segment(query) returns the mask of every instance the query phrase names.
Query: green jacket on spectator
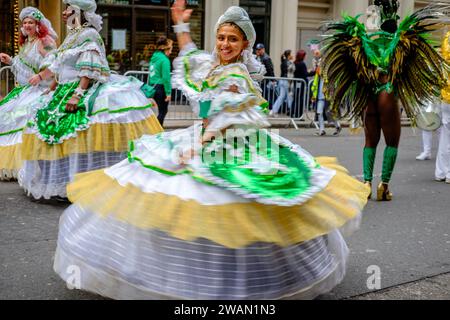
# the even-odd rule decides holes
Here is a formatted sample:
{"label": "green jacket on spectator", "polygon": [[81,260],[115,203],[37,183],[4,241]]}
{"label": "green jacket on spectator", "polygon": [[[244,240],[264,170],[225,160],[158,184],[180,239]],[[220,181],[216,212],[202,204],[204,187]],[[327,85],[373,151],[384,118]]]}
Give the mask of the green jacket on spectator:
{"label": "green jacket on spectator", "polygon": [[163,84],[166,96],[171,96],[172,87],[171,84],[171,72],[170,61],[168,57],[161,51],[156,51],[152,56],[150,61],[149,68],[149,80],[148,82],[150,85]]}

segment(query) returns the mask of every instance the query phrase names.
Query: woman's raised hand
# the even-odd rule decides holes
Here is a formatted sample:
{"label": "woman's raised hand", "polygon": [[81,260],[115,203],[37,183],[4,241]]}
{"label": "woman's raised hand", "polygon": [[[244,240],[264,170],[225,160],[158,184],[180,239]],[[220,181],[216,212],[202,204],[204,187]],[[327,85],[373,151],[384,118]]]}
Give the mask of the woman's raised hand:
{"label": "woman's raised hand", "polygon": [[186,0],[176,0],[172,6],[171,8],[172,14],[172,19],[174,23],[175,24],[179,24],[189,22],[191,15],[193,11],[192,9],[187,9],[185,8],[186,4]]}
{"label": "woman's raised hand", "polygon": [[10,56],[9,55],[4,53],[0,53],[0,60],[2,63],[10,65],[11,64],[11,60],[12,60]]}

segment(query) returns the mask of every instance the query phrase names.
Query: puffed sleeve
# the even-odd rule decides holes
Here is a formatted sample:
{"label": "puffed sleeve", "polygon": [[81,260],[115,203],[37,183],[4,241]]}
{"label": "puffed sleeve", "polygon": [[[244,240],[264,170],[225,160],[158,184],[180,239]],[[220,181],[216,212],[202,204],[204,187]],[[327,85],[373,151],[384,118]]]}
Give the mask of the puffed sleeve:
{"label": "puffed sleeve", "polygon": [[202,100],[203,83],[214,64],[214,59],[212,55],[204,51],[198,50],[194,43],[189,43],[184,49],[180,51],[179,56],[174,60],[173,65],[174,67],[172,79],[172,86],[182,91],[187,98],[192,102]]}
{"label": "puffed sleeve", "polygon": [[102,58],[98,51],[94,50],[86,51],[81,53],[76,63],[75,67],[79,72],[79,77],[86,77],[91,79],[97,81],[104,83],[108,81],[109,77],[109,67]]}

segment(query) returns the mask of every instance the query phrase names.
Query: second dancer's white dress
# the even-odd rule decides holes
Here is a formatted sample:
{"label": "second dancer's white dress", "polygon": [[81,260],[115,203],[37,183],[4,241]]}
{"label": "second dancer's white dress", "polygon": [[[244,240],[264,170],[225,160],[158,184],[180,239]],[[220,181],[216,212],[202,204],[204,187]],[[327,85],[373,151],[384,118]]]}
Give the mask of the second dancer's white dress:
{"label": "second dancer's white dress", "polygon": [[[135,78],[115,75],[110,75],[103,41],[99,33],[93,27],[82,27],[71,32],[60,47],[46,58],[41,67],[51,69],[59,85],[54,92],[41,98],[37,103],[39,111],[26,129],[24,135],[22,156],[25,162],[19,174],[19,182],[26,192],[36,198],[65,197],[67,185],[77,173],[108,167],[126,158],[129,141],[138,138],[144,134],[152,134],[161,132],[162,128],[152,110],[153,102],[147,98],[141,89],[143,83]],[[91,79],[91,85],[79,102],[76,112],[67,112],[65,106],[74,93],[82,77]]]}
{"label": "second dancer's white dress", "polygon": [[31,120],[35,112],[35,102],[46,89],[49,84],[48,81],[42,83],[38,86],[32,86],[28,83],[31,77],[35,75],[39,72],[41,64],[44,58],[39,49],[42,45],[42,41],[46,43],[45,47],[52,47],[56,48],[53,40],[49,35],[44,39],[36,39],[31,42],[27,40],[20,50],[19,54],[12,59],[11,69],[17,86],[5,97],[0,102],[0,179],[6,179],[17,178],[17,174],[22,165],[21,149],[22,141],[22,133],[28,121]]}

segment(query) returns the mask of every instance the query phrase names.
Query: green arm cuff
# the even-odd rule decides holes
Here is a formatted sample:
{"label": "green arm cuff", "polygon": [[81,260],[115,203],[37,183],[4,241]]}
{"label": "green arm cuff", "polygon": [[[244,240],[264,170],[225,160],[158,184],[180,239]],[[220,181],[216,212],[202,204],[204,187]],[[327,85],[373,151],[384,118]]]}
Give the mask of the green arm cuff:
{"label": "green arm cuff", "polygon": [[209,111],[211,107],[211,101],[200,101],[200,111],[199,116],[202,118],[207,118],[208,116]]}

